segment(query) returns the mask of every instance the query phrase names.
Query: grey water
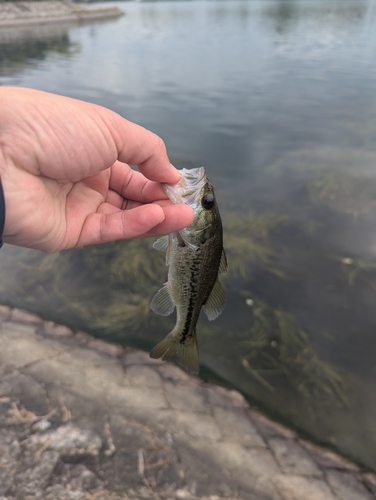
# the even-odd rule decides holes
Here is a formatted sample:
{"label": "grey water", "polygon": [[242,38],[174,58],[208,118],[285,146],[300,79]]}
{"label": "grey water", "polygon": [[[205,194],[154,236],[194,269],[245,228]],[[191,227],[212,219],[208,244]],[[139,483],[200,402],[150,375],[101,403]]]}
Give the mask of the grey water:
{"label": "grey water", "polygon": [[[162,136],[172,160],[178,168],[204,165],[216,191],[224,222],[229,271],[224,280],[228,301],[225,312],[212,324],[201,318],[198,327],[202,376],[241,390],[258,407],[314,440],[334,448],[369,469],[376,470],[376,26],[376,0],[330,0],[194,1],[119,2],[125,14],[121,19],[80,25],[73,24],[22,29],[0,29],[0,84],[30,87],[93,102],[110,108]],[[149,349],[171,329],[174,319],[156,318],[148,309],[148,303],[167,275],[162,258],[147,241],[115,244],[67,251],[53,257],[4,245],[0,255],[0,302],[30,309],[50,318],[124,344]]]}

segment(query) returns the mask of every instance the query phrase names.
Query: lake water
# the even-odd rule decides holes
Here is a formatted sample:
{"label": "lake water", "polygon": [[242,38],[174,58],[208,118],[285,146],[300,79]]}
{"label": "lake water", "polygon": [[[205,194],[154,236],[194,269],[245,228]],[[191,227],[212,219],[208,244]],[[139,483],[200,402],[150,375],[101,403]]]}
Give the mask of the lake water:
{"label": "lake water", "polygon": [[[225,312],[213,323],[201,316],[198,328],[202,376],[241,390],[255,405],[313,439],[334,448],[368,468],[376,470],[376,26],[376,1],[232,1],[133,2],[119,3],[126,15],[120,19],[83,25],[48,26],[24,29],[0,30],[0,84],[32,87],[102,104],[159,134],[166,142],[171,159],[179,168],[205,165],[216,192],[223,215],[229,270],[224,280],[228,301]],[[151,249],[152,241],[145,240],[63,252],[52,256],[5,245],[0,258],[0,300],[121,343],[149,349],[171,329],[175,318],[162,318],[149,311],[150,299],[167,278],[163,255]]]}

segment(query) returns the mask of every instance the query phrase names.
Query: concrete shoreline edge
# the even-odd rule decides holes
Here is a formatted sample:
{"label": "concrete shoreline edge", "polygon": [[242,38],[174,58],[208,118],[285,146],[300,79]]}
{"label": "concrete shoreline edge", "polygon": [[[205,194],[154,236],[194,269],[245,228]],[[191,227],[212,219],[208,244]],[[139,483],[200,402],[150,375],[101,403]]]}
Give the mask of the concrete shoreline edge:
{"label": "concrete shoreline edge", "polygon": [[74,3],[69,0],[53,0],[55,1],[21,2],[0,2],[0,28],[33,26],[36,25],[67,22],[80,22],[121,17],[124,13],[120,8],[114,5],[102,6],[92,5],[88,6]]}
{"label": "concrete shoreline edge", "polygon": [[332,452],[301,439],[292,431],[266,417],[251,407],[237,391],[225,389],[189,376],[177,367],[158,360],[151,360],[146,353],[95,339],[82,332],[75,333],[67,327],[50,322],[23,310],[0,305],[0,500],[14,500],[21,498],[31,500],[126,500],[135,498],[209,500],[233,499],[254,500],[371,500],[376,498],[376,474],[363,472],[355,465]]}

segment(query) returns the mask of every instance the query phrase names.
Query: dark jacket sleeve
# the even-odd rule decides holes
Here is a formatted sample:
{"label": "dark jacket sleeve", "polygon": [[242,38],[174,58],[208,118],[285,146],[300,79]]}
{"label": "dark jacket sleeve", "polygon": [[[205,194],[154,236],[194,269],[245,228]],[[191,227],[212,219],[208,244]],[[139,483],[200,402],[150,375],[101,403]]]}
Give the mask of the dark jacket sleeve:
{"label": "dark jacket sleeve", "polygon": [[5,203],[3,190],[1,180],[0,178],[0,248],[1,248],[3,244],[2,237],[4,228],[5,220]]}

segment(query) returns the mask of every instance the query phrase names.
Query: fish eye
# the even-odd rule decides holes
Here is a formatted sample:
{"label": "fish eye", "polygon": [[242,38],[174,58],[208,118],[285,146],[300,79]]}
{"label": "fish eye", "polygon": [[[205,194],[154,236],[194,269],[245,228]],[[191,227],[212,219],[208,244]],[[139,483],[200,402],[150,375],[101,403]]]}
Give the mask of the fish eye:
{"label": "fish eye", "polygon": [[215,201],[213,194],[209,193],[210,194],[207,194],[202,198],[201,203],[204,209],[209,210],[213,208],[214,207]]}

